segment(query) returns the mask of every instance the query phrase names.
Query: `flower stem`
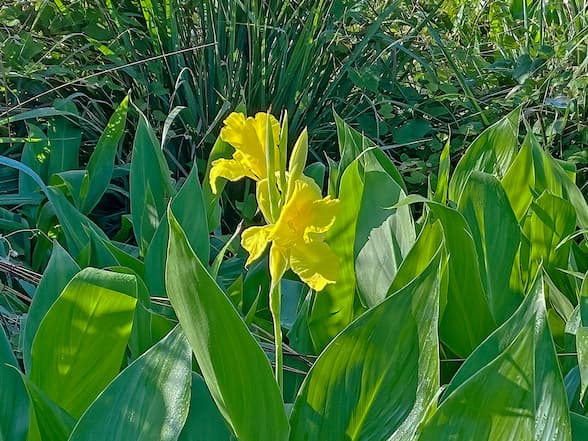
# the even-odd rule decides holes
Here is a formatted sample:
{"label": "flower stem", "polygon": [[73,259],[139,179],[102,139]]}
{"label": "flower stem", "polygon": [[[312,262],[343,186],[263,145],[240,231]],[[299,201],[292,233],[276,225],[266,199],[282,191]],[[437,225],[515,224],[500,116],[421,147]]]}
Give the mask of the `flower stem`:
{"label": "flower stem", "polygon": [[280,282],[276,282],[272,281],[269,299],[269,305],[273,320],[274,335],[275,341],[275,376],[281,393],[283,394],[283,362],[282,339],[282,333],[280,323],[281,295]]}

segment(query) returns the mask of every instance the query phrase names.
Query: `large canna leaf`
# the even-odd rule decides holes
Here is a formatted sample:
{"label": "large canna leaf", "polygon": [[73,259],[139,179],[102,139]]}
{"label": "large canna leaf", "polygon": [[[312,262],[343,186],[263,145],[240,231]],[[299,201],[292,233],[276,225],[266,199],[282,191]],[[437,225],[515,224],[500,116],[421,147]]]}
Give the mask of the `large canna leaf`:
{"label": "large canna leaf", "polygon": [[364,155],[365,165],[364,185],[360,209],[358,215],[355,242],[355,267],[357,283],[363,304],[369,308],[383,301],[394,278],[400,264],[412,246],[416,238],[414,226],[409,207],[405,206],[394,208],[393,206],[406,196],[405,192],[381,164],[391,162],[380,150],[371,150]]}
{"label": "large canna leaf", "polygon": [[470,354],[496,327],[482,282],[476,247],[470,227],[461,213],[454,209],[418,196],[410,195],[398,205],[416,202],[425,202],[432,213],[441,223],[446,251],[449,256],[447,290],[447,302],[443,313],[441,317],[440,332],[441,339],[451,351],[460,356],[464,357]]}
{"label": "large canna leaf", "polygon": [[47,312],[39,327],[32,344],[30,379],[50,398],[75,418],[79,417],[102,390],[119,372],[131,330],[136,302],[137,283],[134,276],[89,268],[85,268],[73,278]]}
{"label": "large canna leaf", "polygon": [[574,289],[569,284],[566,274],[562,273],[559,269],[568,269],[568,261],[571,245],[571,241],[565,239],[575,231],[576,221],[576,216],[574,208],[570,203],[563,199],[554,195],[547,190],[531,204],[530,215],[526,219],[523,226],[523,230],[526,240],[521,248],[521,259],[523,279],[528,283],[533,279],[538,268],[543,264],[552,279],[560,290],[572,298],[575,294]]}
{"label": "large canna leaf", "polygon": [[1,393],[0,404],[0,441],[25,441],[29,422],[28,415],[29,400],[25,388],[18,372],[18,363],[13,353],[3,327],[0,324],[0,389]]}
{"label": "large canna leaf", "polygon": [[104,131],[100,137],[94,151],[91,156],[81,186],[79,199],[81,203],[80,210],[84,213],[89,213],[94,208],[106,191],[111,179],[114,166],[114,162],[119,143],[125,128],[129,97],[127,96],[121,102],[111,117]]}
{"label": "large canna leaf", "polygon": [[230,301],[220,289],[188,242],[185,234],[172,211],[168,209],[170,233],[166,266],[166,290],[181,325],[187,336],[206,383],[219,409],[240,441],[282,441],[287,438],[288,425],[282,400],[269,361]]}
{"label": "large canna leaf", "polygon": [[190,408],[186,423],[179,438],[179,441],[233,441],[235,439],[213,400],[202,377],[196,373],[192,373],[192,384]]}
{"label": "large canna leaf", "polygon": [[358,159],[350,164],[342,175],[339,191],[340,207],[334,224],[327,233],[327,242],[339,258],[339,271],[336,284],[329,285],[317,295],[309,317],[309,326],[314,345],[318,352],[328,344],[332,338],[353,320],[355,314],[356,278],[354,263],[354,252],[355,232],[363,189],[363,184],[360,173],[360,165]]}
{"label": "large canna leaf", "polygon": [[[73,170],[78,168],[78,162],[79,152],[82,135],[80,127],[65,116],[55,116],[48,119],[48,137],[50,154],[49,159],[49,167],[48,171],[49,175],[58,173],[69,170]],[[62,100],[56,100],[54,104],[54,108],[73,114],[78,114],[77,108],[72,101]]]}
{"label": "large canna leaf", "polygon": [[20,383],[25,385],[29,398],[30,405],[29,418],[29,428],[27,441],[66,441],[75,424],[75,419],[70,415],[50,398],[35,384],[28,378],[21,374],[20,377]]}
{"label": "large canna leaf", "polygon": [[477,137],[468,148],[456,167],[449,184],[449,198],[455,202],[459,200],[471,173],[475,170],[493,174],[499,178],[503,177],[517,154],[518,144],[518,130],[521,108],[519,107],[488,128]]}
{"label": "large canna leaf", "polygon": [[146,254],[147,248],[153,237],[167,206],[168,199],[172,196],[173,190],[171,185],[168,166],[152,128],[144,115],[139,111],[139,120],[134,140],[130,177],[130,187],[131,213],[135,237],[142,255]]}
{"label": "large canna leaf", "polygon": [[564,386],[546,316],[542,277],[538,277],[526,298],[515,314],[474,351],[459,370],[445,392],[445,398],[435,413],[426,421],[416,441],[458,440],[472,440],[499,441],[508,440],[543,441],[571,441],[570,420]]}
{"label": "large canna leaf", "polygon": [[176,326],[169,334],[120,373],[96,399],[82,416],[69,437],[69,441],[176,441],[187,418],[190,399],[191,367],[191,353],[189,344],[180,327]]}
{"label": "large canna leaf", "polygon": [[52,253],[42,278],[35,292],[26,320],[23,335],[23,358],[26,371],[29,372],[31,365],[31,351],[34,338],[41,322],[50,308],[59,296],[68,283],[80,269],[76,262],[73,259],[61,246],[57,241],[53,241],[53,246]]}
{"label": "large canna leaf", "polygon": [[[198,179],[198,167],[194,167],[179,191],[173,198],[171,204],[173,210],[188,239],[191,246],[196,252],[199,259],[207,265],[209,261],[210,249],[207,220],[207,216],[201,189]],[[160,223],[147,251],[145,258],[145,263],[147,270],[145,274],[145,281],[152,296],[165,296],[165,282],[164,278],[166,249],[169,235],[169,228],[165,213],[164,217]]]}
{"label": "large canna leaf", "polygon": [[409,420],[403,430],[409,433],[413,430],[424,415],[428,403],[434,398],[439,386],[439,343],[437,338],[440,251],[438,251],[421,274],[400,290],[375,307],[367,311],[341,332],[320,355],[304,382],[295,402],[291,417],[291,441],[356,440],[382,441],[393,435],[405,420]]}
{"label": "large canna leaf", "polygon": [[476,248],[478,261],[484,287],[493,317],[498,324],[505,322],[517,308],[522,300],[522,286],[510,286],[511,274],[520,243],[520,228],[514,213],[510,206],[508,198],[499,181],[492,175],[480,172],[473,172],[465,187],[459,202],[458,208],[468,223],[473,237],[473,242]]}

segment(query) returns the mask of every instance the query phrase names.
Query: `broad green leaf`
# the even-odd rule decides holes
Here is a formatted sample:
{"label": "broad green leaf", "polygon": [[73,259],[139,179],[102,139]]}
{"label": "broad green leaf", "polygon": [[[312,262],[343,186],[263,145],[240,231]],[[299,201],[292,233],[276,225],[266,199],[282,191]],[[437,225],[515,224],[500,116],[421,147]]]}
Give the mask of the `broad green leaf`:
{"label": "broad green leaf", "polygon": [[99,237],[106,239],[106,235],[99,227],[86,217],[73,206],[59,189],[50,186],[47,191],[48,198],[52,205],[61,226],[67,242],[68,250],[73,257],[77,258],[81,252],[88,244],[90,240],[89,230],[93,230]]}
{"label": "broad green leaf", "polygon": [[588,228],[588,203],[570,176],[554,158],[542,148],[536,136],[529,132],[526,137],[522,147],[517,157],[504,177],[502,182],[519,222],[526,213],[533,199],[533,194],[540,194],[547,190],[571,203],[575,210],[578,224],[582,228]]}
{"label": "broad green leaf", "polygon": [[152,330],[153,316],[151,298],[144,281],[139,277],[135,271],[127,267],[121,266],[109,267],[110,271],[134,276],[137,282],[136,291],[137,304],[135,310],[131,332],[129,338],[128,347],[133,359],[137,358],[152,346],[156,340],[153,339]]}
{"label": "broad green leaf", "polygon": [[81,205],[80,210],[84,213],[89,213],[94,208],[106,191],[111,179],[114,165],[114,161],[120,140],[124,132],[128,107],[129,99],[127,95],[121,102],[111,117],[104,131],[100,137],[92,155],[89,160],[80,190],[80,195]]}
{"label": "broad green leaf", "polygon": [[[67,170],[73,170],[78,168],[78,159],[82,133],[80,127],[64,116],[55,116],[48,119],[48,137],[50,154],[49,157],[49,167],[48,171],[49,175],[55,174]],[[74,114],[78,114],[75,104],[70,101],[61,100],[55,102],[54,107],[57,109]]]}
{"label": "broad green leaf", "polygon": [[580,319],[580,325],[576,332],[576,348],[581,381],[580,400],[582,402],[588,386],[588,271],[584,277],[580,293],[579,305]]}
{"label": "broad green leaf", "polygon": [[391,208],[405,197],[405,193],[397,183],[386,173],[382,171],[367,171],[364,177],[364,184],[360,209],[358,214],[355,241],[355,268],[357,283],[362,301],[368,308],[374,306],[383,301],[399,266],[415,241],[415,233],[410,208],[406,206]]}
{"label": "broad green leaf", "polygon": [[355,160],[345,171],[341,180],[339,196],[340,202],[340,208],[334,224],[327,233],[327,241],[331,248],[339,258],[339,271],[336,283],[329,285],[317,295],[310,314],[309,323],[312,338],[318,353],[328,344],[332,338],[353,320],[355,313],[356,278],[354,260],[354,252],[355,232],[363,189],[363,184],[359,170],[359,161]]}
{"label": "broad green leaf", "polygon": [[439,344],[437,334],[440,252],[438,252],[421,274],[400,290],[362,315],[340,333],[320,355],[306,378],[296,399],[291,417],[291,441],[336,440],[384,440],[393,435],[405,420],[409,420],[403,430],[411,433],[424,415],[427,405],[435,395],[439,386]]}
{"label": "broad green leaf", "polygon": [[339,149],[341,159],[338,169],[338,176],[342,176],[348,166],[366,150],[370,150],[386,171],[402,189],[406,194],[407,190],[401,175],[393,164],[386,156],[383,152],[377,149],[372,141],[351,127],[335,113],[334,115],[336,124]]}
{"label": "broad green leaf", "polygon": [[475,170],[493,174],[500,179],[505,175],[517,153],[518,139],[518,130],[521,107],[518,107],[509,114],[482,132],[471,144],[457,165],[449,184],[449,198],[455,202],[459,200],[471,173]]}
{"label": "broad green leaf", "polygon": [[42,278],[37,288],[28,312],[23,333],[23,358],[26,371],[30,373],[31,363],[31,351],[34,338],[41,322],[52,305],[69,282],[80,269],[79,267],[69,254],[65,251],[57,241],[54,241],[52,253]]}
{"label": "broad green leaf", "polygon": [[585,441],[586,437],[586,433],[588,433],[588,417],[580,415],[574,412],[570,412],[571,422],[572,437],[572,441]]}
{"label": "broad green leaf", "polygon": [[463,357],[468,355],[495,329],[496,325],[491,313],[486,294],[483,287],[476,248],[471,230],[462,214],[456,210],[418,196],[408,196],[400,205],[416,202],[425,202],[435,217],[441,222],[446,252],[449,256],[447,290],[447,302],[443,315],[441,316],[440,331],[441,340],[457,355]]}
{"label": "broad green leaf", "polygon": [[0,389],[1,393],[0,404],[0,441],[25,441],[29,422],[28,416],[29,399],[25,388],[19,374],[17,361],[13,353],[3,327],[0,324]]}
{"label": "broad green leaf", "polygon": [[524,221],[523,232],[527,240],[523,244],[521,248],[521,260],[523,272],[523,279],[528,283],[534,278],[537,270],[542,263],[559,289],[570,297],[575,294],[571,288],[567,286],[567,276],[558,270],[568,268],[568,258],[570,251],[570,240],[560,246],[560,242],[575,231],[576,219],[574,207],[567,201],[546,191],[531,205],[531,215]]}
{"label": "broad green leaf", "polygon": [[75,424],[74,418],[69,414],[54,401],[40,388],[33,381],[21,374],[21,384],[24,383],[29,397],[30,407],[29,417],[30,425],[27,441],[66,441]]}
{"label": "broad green leaf", "polygon": [[196,373],[192,373],[192,384],[190,408],[186,422],[178,441],[228,441],[235,440],[225,421],[212,398],[202,377]]}
{"label": "broad green leaf", "polygon": [[541,441],[546,440],[571,441],[571,436],[569,415],[564,386],[553,343],[547,323],[542,278],[538,276],[531,290],[516,313],[475,350],[461,367],[446,390],[444,399],[434,415],[426,421],[418,437],[418,441],[457,439],[461,440],[480,439],[489,441],[516,440],[528,440]]}
{"label": "broad green leaf", "polygon": [[[33,124],[26,125],[30,135],[41,140],[38,142],[28,142],[24,145],[21,156],[21,162],[26,165],[32,170],[37,173],[41,179],[47,181],[48,175],[49,151],[48,139],[42,130]],[[19,194],[24,195],[38,191],[39,187],[35,180],[22,171],[19,175]]]}
{"label": "broad green leaf", "polygon": [[53,400],[75,418],[79,417],[102,390],[119,372],[131,330],[136,301],[137,282],[134,276],[119,274],[91,268],[86,268],[77,274],[69,283],[45,315],[33,340],[32,349],[30,378],[38,386]]}
{"label": "broad green leaf", "polygon": [[[198,169],[194,167],[178,193],[172,199],[171,206],[181,226],[187,237],[191,247],[196,251],[198,257],[204,264],[208,266],[210,251],[210,246],[208,230],[207,217],[198,176]],[[169,230],[166,214],[160,223],[145,256],[145,264],[147,269],[145,280],[151,294],[155,296],[165,296],[165,282],[164,277],[165,267],[166,245],[168,241]]]}
{"label": "broad green leaf", "polygon": [[[426,221],[414,244],[402,262],[388,290],[387,295],[390,295],[406,286],[423,272],[443,242],[443,232],[440,221]],[[442,269],[440,277],[439,308],[439,316],[442,317],[447,301],[447,266],[445,265]]]}
{"label": "broad green leaf", "polygon": [[186,236],[172,211],[168,209],[170,229],[166,267],[166,289],[172,305],[192,347],[205,381],[219,409],[240,441],[278,441],[287,439],[288,425],[280,394],[269,362],[263,351],[248,330],[245,324],[234,307],[212,278],[190,245]]}
{"label": "broad green leaf", "polygon": [[190,399],[191,367],[191,351],[187,340],[178,325],[169,334],[120,373],[104,390],[81,417],[70,436],[68,441],[127,441],[132,440],[151,441],[177,441],[188,414]]}
{"label": "broad green leaf", "polygon": [[520,222],[526,214],[529,207],[533,199],[533,191],[535,187],[535,172],[533,164],[533,147],[532,143],[537,140],[529,135],[527,135],[520,150],[501,182],[517,219]]}
{"label": "broad green leaf", "polygon": [[146,254],[147,248],[153,237],[163,215],[169,199],[173,194],[168,167],[162,151],[151,127],[145,116],[139,111],[139,120],[134,140],[130,176],[130,188],[131,212],[135,237],[142,255]]}
{"label": "broad green leaf", "polygon": [[468,223],[473,236],[473,242],[476,248],[478,260],[478,266],[481,272],[482,280],[492,314],[497,324],[505,322],[517,308],[522,300],[522,287],[510,287],[511,274],[520,243],[520,228],[516,218],[510,206],[507,196],[500,183],[494,176],[479,172],[472,172],[460,199],[458,208]]}

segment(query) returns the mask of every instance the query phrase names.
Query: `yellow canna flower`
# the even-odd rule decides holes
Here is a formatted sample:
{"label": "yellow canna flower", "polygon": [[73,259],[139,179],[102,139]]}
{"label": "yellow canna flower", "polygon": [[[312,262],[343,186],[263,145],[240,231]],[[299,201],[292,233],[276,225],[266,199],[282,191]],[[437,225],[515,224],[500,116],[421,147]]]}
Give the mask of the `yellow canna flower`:
{"label": "yellow canna flower", "polygon": [[209,177],[212,191],[215,195],[217,191],[216,181],[220,176],[234,182],[245,177],[258,181],[267,178],[266,151],[266,129],[268,121],[272,131],[274,157],[279,160],[278,144],[280,132],[279,122],[273,116],[266,113],[256,113],[255,118],[247,117],[241,113],[232,112],[225,120],[220,136],[222,140],[230,144],[235,150],[231,159],[222,158],[213,161]]}
{"label": "yellow canna flower", "polygon": [[[291,268],[303,281],[316,291],[321,291],[328,283],[335,283],[338,271],[338,258],[324,241],[324,235],[333,224],[338,210],[339,201],[328,196],[323,199],[319,186],[311,179],[303,175],[292,183],[291,195],[284,205],[276,222],[271,225],[251,227],[242,233],[242,245],[249,252],[248,265],[260,257],[271,241],[270,256],[270,272],[273,281],[278,281],[287,269]],[[267,220],[267,180],[261,180],[257,187],[257,196],[260,208]]]}

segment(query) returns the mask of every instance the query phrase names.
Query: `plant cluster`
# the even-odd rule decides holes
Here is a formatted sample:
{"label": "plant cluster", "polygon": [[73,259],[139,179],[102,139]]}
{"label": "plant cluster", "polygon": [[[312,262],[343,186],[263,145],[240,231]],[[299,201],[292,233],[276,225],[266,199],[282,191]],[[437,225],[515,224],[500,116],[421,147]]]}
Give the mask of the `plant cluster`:
{"label": "plant cluster", "polygon": [[4,0],[0,10],[0,441],[141,440],[391,440],[395,441],[472,440],[585,441],[588,430],[588,246],[586,78],[587,5],[578,1],[429,2],[324,0],[277,1],[183,0]]}

